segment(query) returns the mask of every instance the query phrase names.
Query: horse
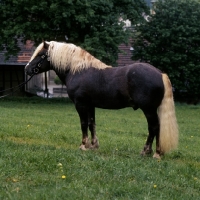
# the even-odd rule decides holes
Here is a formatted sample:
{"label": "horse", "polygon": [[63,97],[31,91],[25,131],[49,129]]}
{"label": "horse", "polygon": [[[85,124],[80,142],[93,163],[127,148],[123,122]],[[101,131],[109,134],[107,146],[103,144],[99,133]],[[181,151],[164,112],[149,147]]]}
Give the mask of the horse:
{"label": "horse", "polygon": [[[83,150],[99,148],[99,143],[96,135],[95,112],[95,108],[110,109],[121,109],[127,107],[131,107],[135,110],[140,109],[142,110],[146,118],[148,126],[148,135],[144,147],[141,152],[141,155],[150,155],[153,153],[152,146],[154,138],[156,137],[156,149],[153,157],[159,159],[166,153],[177,148],[179,132],[176,117],[172,86],[170,81],[167,75],[148,63],[137,62],[127,66],[121,67],[113,67],[105,64],[85,50],[73,44],[53,41],[43,41],[35,50],[30,60],[25,67],[25,71],[27,75],[32,76],[50,70],[54,70],[62,82],[66,85],[68,95],[74,104],[79,116],[80,120],[82,135],[82,141],[80,147]],[[91,138],[88,137],[88,127],[91,133]]]}

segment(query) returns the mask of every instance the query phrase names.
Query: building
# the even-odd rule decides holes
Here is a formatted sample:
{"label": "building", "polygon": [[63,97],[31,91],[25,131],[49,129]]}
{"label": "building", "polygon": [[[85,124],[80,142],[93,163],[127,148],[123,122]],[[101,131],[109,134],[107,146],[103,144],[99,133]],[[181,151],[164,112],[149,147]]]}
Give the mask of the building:
{"label": "building", "polygon": [[[5,61],[5,59],[4,55],[5,51],[1,52],[0,53],[0,95],[4,95],[13,91],[15,89],[11,90],[8,90],[7,89],[15,87],[25,81],[24,67],[26,63],[27,63],[31,56],[33,51],[33,42],[29,41],[26,42],[26,44],[21,43],[19,40],[18,45],[21,49],[21,50],[18,55],[19,56],[11,56],[9,60]],[[24,87],[20,88],[16,93],[18,95],[22,95],[24,92]],[[3,92],[1,91],[3,90],[7,90],[8,91]]]}

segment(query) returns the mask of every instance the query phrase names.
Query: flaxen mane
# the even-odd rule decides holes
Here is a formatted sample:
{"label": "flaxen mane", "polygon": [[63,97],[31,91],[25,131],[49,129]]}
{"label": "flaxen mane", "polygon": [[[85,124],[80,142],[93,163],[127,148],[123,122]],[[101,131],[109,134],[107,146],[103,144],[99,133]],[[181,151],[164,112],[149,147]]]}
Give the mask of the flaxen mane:
{"label": "flaxen mane", "polygon": [[109,66],[105,64],[84,50],[79,47],[78,47],[73,44],[61,43],[52,41],[48,44],[50,44],[48,54],[50,58],[50,61],[53,66],[59,70],[64,70],[68,69],[73,73],[80,71],[87,68],[92,67],[99,69],[104,69],[112,66]]}
{"label": "flaxen mane", "polygon": [[[56,42],[54,41],[50,41],[52,42],[46,42],[49,46],[48,55],[52,66],[61,71],[69,70],[73,73],[92,67],[99,69],[104,69],[110,67],[99,60],[97,59],[86,51],[77,46],[73,44]],[[45,46],[42,42],[36,49],[29,62],[31,62],[43,48]]]}

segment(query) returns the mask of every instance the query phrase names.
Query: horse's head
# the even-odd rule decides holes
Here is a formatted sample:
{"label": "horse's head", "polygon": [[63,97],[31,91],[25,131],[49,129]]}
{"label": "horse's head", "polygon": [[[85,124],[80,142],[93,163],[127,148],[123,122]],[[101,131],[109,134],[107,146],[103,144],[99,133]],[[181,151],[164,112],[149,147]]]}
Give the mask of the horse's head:
{"label": "horse's head", "polygon": [[49,44],[45,42],[42,42],[37,48],[33,54],[30,60],[25,67],[25,71],[27,75],[34,75],[50,70],[50,63],[48,55],[48,52]]}

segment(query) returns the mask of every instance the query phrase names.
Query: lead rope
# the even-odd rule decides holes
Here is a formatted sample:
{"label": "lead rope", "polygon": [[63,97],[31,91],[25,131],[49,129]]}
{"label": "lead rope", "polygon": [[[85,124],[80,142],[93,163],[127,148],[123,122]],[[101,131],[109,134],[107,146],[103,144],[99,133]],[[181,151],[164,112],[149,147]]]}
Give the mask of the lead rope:
{"label": "lead rope", "polygon": [[30,81],[34,75],[35,74],[31,75],[31,77],[26,81],[22,83],[17,86],[4,90],[0,91],[0,93],[3,92],[14,89],[14,88],[18,88],[17,89],[10,93],[2,96],[0,96],[0,98],[3,98],[8,96],[14,93],[19,90],[19,89]]}

